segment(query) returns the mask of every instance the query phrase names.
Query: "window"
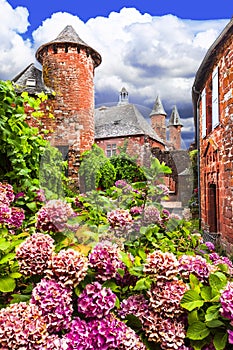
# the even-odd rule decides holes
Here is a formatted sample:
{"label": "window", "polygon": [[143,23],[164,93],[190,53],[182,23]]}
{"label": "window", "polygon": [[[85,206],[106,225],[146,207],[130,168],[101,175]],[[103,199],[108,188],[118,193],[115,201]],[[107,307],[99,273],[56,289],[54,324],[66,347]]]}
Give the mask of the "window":
{"label": "window", "polygon": [[36,79],[27,79],[26,82],[26,86],[32,86],[30,87],[34,86],[32,87],[36,86]]}
{"label": "window", "polygon": [[214,128],[219,122],[219,86],[218,71],[218,67],[216,67],[213,72],[212,75],[212,128]]}
{"label": "window", "polygon": [[114,155],[116,154],[116,144],[107,144],[106,153],[107,157],[109,158]]}
{"label": "window", "polygon": [[201,118],[202,120],[202,137],[205,137],[206,135],[206,89],[204,89],[201,96],[202,108]]}

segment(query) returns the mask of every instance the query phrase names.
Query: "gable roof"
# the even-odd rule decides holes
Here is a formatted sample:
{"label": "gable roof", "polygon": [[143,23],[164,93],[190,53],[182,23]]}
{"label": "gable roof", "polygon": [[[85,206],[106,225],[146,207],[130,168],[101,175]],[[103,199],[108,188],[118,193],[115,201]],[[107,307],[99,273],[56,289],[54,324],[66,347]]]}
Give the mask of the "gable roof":
{"label": "gable roof", "polygon": [[164,141],[159,137],[146,120],[136,107],[135,105],[127,103],[129,104],[119,104],[115,106],[111,107],[107,107],[103,106],[95,110],[95,138],[100,139],[114,137],[121,137],[141,135],[145,135],[150,137],[154,140],[164,145]]}
{"label": "gable roof", "polygon": [[101,56],[97,51],[92,48],[82,40],[74,29],[71,25],[67,25],[57,37],[53,40],[40,46],[37,50],[36,53],[36,58],[41,64],[42,62],[41,53],[45,47],[55,44],[72,44],[78,47],[83,47],[87,49],[92,57],[95,67],[97,67],[101,62],[102,61]]}
{"label": "gable roof", "polygon": [[[46,86],[43,81],[42,75],[42,71],[35,67],[33,63],[28,66],[20,73],[14,78],[12,79],[12,83],[13,83],[17,92],[20,93],[25,91],[29,93],[34,95],[43,92],[47,94],[52,94],[53,90]],[[29,80],[33,81],[34,79],[34,84],[28,85]]]}

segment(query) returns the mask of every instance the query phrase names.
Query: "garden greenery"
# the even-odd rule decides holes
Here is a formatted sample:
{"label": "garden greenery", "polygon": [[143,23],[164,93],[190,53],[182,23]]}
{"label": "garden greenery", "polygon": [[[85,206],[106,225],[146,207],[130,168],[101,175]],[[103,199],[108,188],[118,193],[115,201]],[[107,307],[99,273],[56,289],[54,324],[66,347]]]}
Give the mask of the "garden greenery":
{"label": "garden greenery", "polygon": [[[181,218],[165,209],[160,203],[168,198],[170,192],[162,182],[163,174],[169,174],[170,168],[152,158],[150,169],[142,169],[147,178],[137,182],[129,182],[124,179],[114,180],[114,171],[111,170],[105,186],[100,174],[105,164],[107,169],[112,169],[104,160],[97,169],[97,178],[89,176],[90,190],[70,198],[45,197],[37,182],[38,160],[45,143],[35,132],[29,132],[22,116],[23,111],[22,100],[17,101],[11,86],[3,85],[1,114],[6,125],[15,118],[17,124],[22,117],[21,126],[26,135],[27,145],[35,145],[28,154],[25,149],[27,171],[21,177],[13,156],[14,152],[12,141],[8,143],[2,130],[3,144],[2,157],[7,160],[1,168],[0,199],[0,348],[4,350],[32,349],[124,350],[169,350],[225,350],[232,349],[233,339],[233,265],[229,258],[220,256],[211,242],[203,242],[201,234],[193,227],[192,222]],[[88,169],[102,153],[94,146],[95,157],[86,152],[87,162],[80,171],[85,175]],[[19,150],[16,146],[15,157],[19,159]],[[34,198],[28,194],[33,187]],[[35,170],[29,168],[35,161]],[[20,128],[16,132],[23,138]],[[7,127],[10,136],[13,131]],[[14,96],[15,106],[11,103]],[[100,183],[103,187],[97,190]],[[30,205],[32,210],[27,212]],[[29,161],[30,156],[35,158]]]}

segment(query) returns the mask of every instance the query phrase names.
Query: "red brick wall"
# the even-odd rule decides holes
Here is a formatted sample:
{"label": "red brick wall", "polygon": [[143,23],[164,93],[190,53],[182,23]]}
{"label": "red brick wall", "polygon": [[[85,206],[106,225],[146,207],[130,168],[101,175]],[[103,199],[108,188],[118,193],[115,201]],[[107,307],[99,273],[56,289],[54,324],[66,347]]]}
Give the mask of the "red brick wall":
{"label": "red brick wall", "polygon": [[[222,48],[216,60],[215,67],[218,66],[219,72],[219,105],[220,123],[213,131],[207,132],[207,136],[200,140],[200,176],[201,198],[201,214],[203,227],[206,225],[213,225],[213,216],[216,208],[216,231],[221,234],[222,242],[228,253],[233,245],[233,43],[231,38]],[[212,72],[211,71],[205,85],[207,90],[210,85]],[[216,200],[215,202],[212,193],[213,188],[216,188]],[[202,122],[200,119],[200,135],[202,135]],[[200,104],[200,116],[202,113],[202,107]]]}
{"label": "red brick wall", "polygon": [[152,115],[151,118],[151,125],[153,129],[162,140],[166,140],[166,121],[165,123],[166,116],[164,115]]}
{"label": "red brick wall", "polygon": [[177,150],[181,149],[181,126],[169,126],[169,140],[172,144],[175,150]]}
{"label": "red brick wall", "polygon": [[[151,153],[151,147],[158,148],[162,150],[164,149],[164,146],[157,142],[143,135],[139,136],[134,136],[124,137],[112,138],[101,140],[96,140],[96,144],[104,150],[106,155],[107,147],[107,145],[116,144],[116,147],[123,147],[125,143],[125,140],[127,140],[127,152],[130,156],[134,157],[137,156],[137,164],[140,165],[147,165],[149,164],[149,160]],[[119,153],[118,149],[116,153]]]}

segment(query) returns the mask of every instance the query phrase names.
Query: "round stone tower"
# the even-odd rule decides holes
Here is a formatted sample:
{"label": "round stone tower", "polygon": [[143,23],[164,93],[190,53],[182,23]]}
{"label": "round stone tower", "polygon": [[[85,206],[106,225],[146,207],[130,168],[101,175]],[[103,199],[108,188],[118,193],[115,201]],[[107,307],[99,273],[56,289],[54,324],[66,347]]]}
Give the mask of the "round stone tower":
{"label": "round stone tower", "polygon": [[74,153],[68,155],[69,163],[69,168],[74,166],[82,152],[90,149],[94,142],[94,70],[101,62],[101,55],[85,43],[78,35],[71,25],[67,25],[57,38],[39,47],[36,53],[36,58],[42,65],[43,75],[43,79],[46,86],[54,90],[55,94],[52,104],[52,112],[55,118],[56,128],[52,142],[56,146],[68,147],[69,152]]}

